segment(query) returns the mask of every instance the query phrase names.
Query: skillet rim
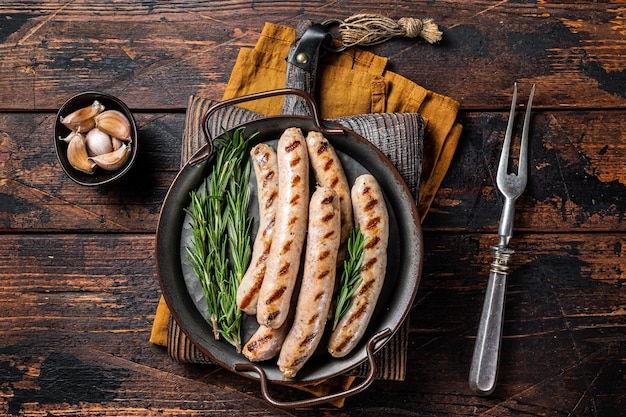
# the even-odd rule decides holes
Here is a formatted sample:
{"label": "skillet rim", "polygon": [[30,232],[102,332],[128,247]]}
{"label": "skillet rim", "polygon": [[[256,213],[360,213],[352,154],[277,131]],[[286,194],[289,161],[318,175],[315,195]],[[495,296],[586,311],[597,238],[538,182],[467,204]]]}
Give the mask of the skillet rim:
{"label": "skillet rim", "polygon": [[[268,374],[268,380],[273,383],[286,384],[318,381],[348,372],[367,360],[365,346],[371,335],[388,327],[394,334],[408,316],[419,286],[423,257],[423,243],[421,225],[414,200],[404,180],[396,169],[382,152],[363,137],[337,123],[324,121],[325,126],[342,129],[345,137],[353,142],[342,144],[337,136],[325,135],[333,145],[353,150],[361,157],[366,156],[374,161],[359,159],[359,163],[374,163],[374,168],[367,169],[385,173],[382,180],[375,175],[386,195],[392,201],[386,200],[399,217],[398,224],[407,219],[411,220],[406,228],[402,227],[400,233],[407,241],[402,249],[402,264],[394,286],[405,290],[400,293],[401,300],[385,306],[385,319],[372,319],[366,335],[355,350],[345,358],[336,359],[328,356],[322,372],[305,372],[306,367],[300,372],[305,376],[289,380],[276,374],[277,368],[274,364],[263,362],[259,363]],[[171,314],[190,341],[204,354],[225,369],[254,380],[260,379],[256,373],[236,370],[238,363],[250,363],[247,359],[226,342],[216,343],[213,339],[212,332],[206,330],[208,325],[190,300],[184,283],[179,253],[180,233],[184,219],[183,207],[187,207],[190,185],[200,176],[200,183],[205,177],[202,172],[211,173],[208,165],[214,161],[211,154],[208,159],[194,166],[187,162],[180,170],[166,194],[157,225],[156,248],[157,270],[160,287]],[[281,115],[249,121],[227,130],[231,132],[242,126],[253,127],[276,123],[288,124],[308,130],[316,129],[312,117],[306,116]],[[208,143],[195,152],[189,161],[199,154],[207,152]],[[235,356],[241,360],[229,361],[222,359],[222,355]],[[391,336],[375,347],[377,351],[390,340]],[[172,234],[179,235],[176,244],[171,241]],[[264,142],[262,135],[253,143]],[[178,260],[168,266],[167,260]],[[374,325],[382,320],[384,326]],[[264,369],[270,366],[275,369]]]}

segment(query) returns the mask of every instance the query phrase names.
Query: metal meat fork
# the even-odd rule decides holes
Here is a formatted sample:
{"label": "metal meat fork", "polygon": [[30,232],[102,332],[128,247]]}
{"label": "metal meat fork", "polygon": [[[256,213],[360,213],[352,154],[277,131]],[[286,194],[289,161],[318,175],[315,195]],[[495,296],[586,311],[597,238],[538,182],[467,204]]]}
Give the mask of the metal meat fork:
{"label": "metal meat fork", "polygon": [[505,200],[498,231],[499,241],[497,245],[491,247],[494,254],[482,312],[471,364],[469,379],[470,388],[478,395],[488,395],[493,392],[496,382],[502,332],[506,281],[509,270],[508,262],[514,251],[508,247],[512,235],[515,206],[515,202],[525,189],[527,182],[528,131],[529,127],[531,107],[535,89],[533,84],[527,105],[522,133],[517,174],[508,172],[508,166],[517,97],[517,83],[515,83],[513,96],[508,123],[497,172],[497,187],[504,196]]}

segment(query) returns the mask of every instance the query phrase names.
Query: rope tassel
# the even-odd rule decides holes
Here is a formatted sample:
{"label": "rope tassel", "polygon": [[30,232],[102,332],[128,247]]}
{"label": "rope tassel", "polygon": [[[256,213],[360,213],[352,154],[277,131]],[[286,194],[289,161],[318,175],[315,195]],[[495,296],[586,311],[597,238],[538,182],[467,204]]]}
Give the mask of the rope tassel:
{"label": "rope tassel", "polygon": [[442,37],[442,33],[433,19],[401,18],[397,21],[393,19],[377,14],[357,14],[344,20],[334,19],[327,20],[322,24],[327,25],[337,24],[342,38],[343,46],[350,47],[359,45],[368,46],[379,44],[389,40],[395,37],[400,37],[415,38],[420,37],[432,44],[440,41]]}

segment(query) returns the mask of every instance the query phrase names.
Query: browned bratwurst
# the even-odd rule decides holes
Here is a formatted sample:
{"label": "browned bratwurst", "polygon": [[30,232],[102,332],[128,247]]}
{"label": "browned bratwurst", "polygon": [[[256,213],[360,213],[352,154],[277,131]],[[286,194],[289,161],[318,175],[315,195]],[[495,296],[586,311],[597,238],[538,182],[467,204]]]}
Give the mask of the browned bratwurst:
{"label": "browned bratwurst", "polygon": [[368,173],[360,176],[356,179],[351,191],[352,200],[355,222],[360,228],[365,240],[362,267],[360,272],[362,281],[352,297],[352,304],[349,310],[339,321],[336,328],[331,334],[328,345],[328,352],[335,357],[343,357],[353,350],[362,337],[372,316],[384,282],[387,262],[387,249],[389,233],[389,216],[380,186],[374,177]]}
{"label": "browned bratwurst", "polygon": [[250,154],[256,178],[258,194],[259,216],[259,226],[253,247],[250,264],[237,290],[237,306],[247,314],[256,314],[258,297],[266,269],[266,263],[269,255],[274,229],[276,208],[278,204],[278,168],[276,151],[269,145],[261,143],[252,148]]}
{"label": "browned bratwurst", "polygon": [[328,140],[324,137],[322,133],[315,131],[310,131],[307,136],[306,140],[308,149],[310,163],[314,173],[316,181],[318,185],[331,188],[337,192],[340,201],[341,221],[341,238],[338,259],[340,263],[345,257],[347,241],[353,226],[353,219],[352,206],[350,192],[350,187],[340,160],[335,150]]}
{"label": "browned bratwurst", "polygon": [[338,195],[332,188],[320,187],[312,194],[309,210],[308,234],[306,246],[303,274],[295,312],[294,322],[285,340],[279,355],[278,365],[283,375],[288,378],[293,378],[315,351],[323,334],[332,298],[337,266],[337,257],[340,241],[340,204]]}
{"label": "browned bratwurst", "polygon": [[289,331],[289,326],[287,321],[284,325],[277,329],[270,328],[262,324],[246,343],[242,350],[243,355],[252,362],[255,362],[268,360],[276,356],[280,351],[288,331]]}
{"label": "browned bratwurst", "polygon": [[304,136],[299,128],[287,128],[280,138],[277,147],[277,155],[279,175],[279,191],[273,238],[257,305],[257,321],[262,324],[275,329],[280,327],[288,316],[290,303],[297,277],[306,234],[309,199],[309,160]]}

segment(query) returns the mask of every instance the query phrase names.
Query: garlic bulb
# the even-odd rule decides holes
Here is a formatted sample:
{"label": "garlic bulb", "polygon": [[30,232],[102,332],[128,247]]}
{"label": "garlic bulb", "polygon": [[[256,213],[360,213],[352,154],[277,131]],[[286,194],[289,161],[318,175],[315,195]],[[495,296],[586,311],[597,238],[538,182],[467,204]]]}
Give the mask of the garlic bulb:
{"label": "garlic bulb", "polygon": [[67,143],[67,157],[70,164],[75,169],[88,174],[93,174],[98,167],[108,171],[114,171],[123,168],[130,158],[131,154],[132,130],[129,118],[123,113],[117,110],[106,109],[97,99],[91,105],[74,111],[66,116],[60,116],[59,122],[71,130],[67,136],[57,138]]}
{"label": "garlic bulb", "polygon": [[85,139],[85,143],[88,155],[91,156],[95,156],[108,153],[113,151],[113,144],[110,136],[106,133],[97,128],[93,128],[86,134]]}

